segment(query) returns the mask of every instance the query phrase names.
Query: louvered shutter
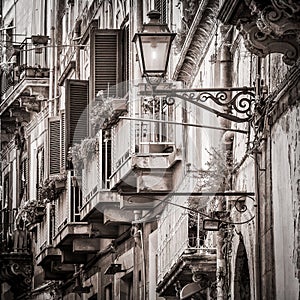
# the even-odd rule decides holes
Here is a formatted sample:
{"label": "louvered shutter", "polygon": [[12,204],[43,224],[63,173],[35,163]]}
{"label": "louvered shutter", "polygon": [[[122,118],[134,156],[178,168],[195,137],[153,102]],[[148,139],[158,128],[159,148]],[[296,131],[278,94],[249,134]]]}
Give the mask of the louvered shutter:
{"label": "louvered shutter", "polygon": [[60,152],[61,157],[60,162],[61,160],[61,168],[64,169],[65,169],[66,163],[66,157],[67,153],[66,152],[65,141],[66,137],[65,126],[65,114],[63,111],[61,114],[61,126],[60,124],[61,131],[60,136],[61,154]]}
{"label": "louvered shutter", "polygon": [[49,119],[49,163],[50,167],[49,171],[50,175],[56,174],[60,172],[60,119],[58,118],[52,118],[54,119]]}
{"label": "louvered shutter", "polygon": [[66,83],[66,127],[67,139],[66,137],[68,147],[72,146],[76,143],[80,143],[83,139],[87,137],[88,133],[88,81],[80,80],[67,80]]}
{"label": "louvered shutter", "polygon": [[121,45],[120,30],[101,30],[93,29],[91,36],[91,44],[95,46],[91,50],[91,72],[92,94],[93,100],[98,91],[103,90],[106,96],[109,91],[109,97],[118,96],[118,91],[116,90],[116,86],[122,79],[120,53]]}

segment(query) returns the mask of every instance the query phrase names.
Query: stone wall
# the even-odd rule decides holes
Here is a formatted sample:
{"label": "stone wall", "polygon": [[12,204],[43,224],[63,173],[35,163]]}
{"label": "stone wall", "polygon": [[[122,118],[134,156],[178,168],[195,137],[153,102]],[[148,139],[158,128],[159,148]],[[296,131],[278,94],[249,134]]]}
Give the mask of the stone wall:
{"label": "stone wall", "polygon": [[299,104],[291,108],[274,124],[271,134],[272,176],[272,193],[274,212],[274,249],[275,259],[276,289],[277,299],[296,299],[299,295],[300,249],[299,251],[300,242],[299,228],[300,194],[300,108]]}

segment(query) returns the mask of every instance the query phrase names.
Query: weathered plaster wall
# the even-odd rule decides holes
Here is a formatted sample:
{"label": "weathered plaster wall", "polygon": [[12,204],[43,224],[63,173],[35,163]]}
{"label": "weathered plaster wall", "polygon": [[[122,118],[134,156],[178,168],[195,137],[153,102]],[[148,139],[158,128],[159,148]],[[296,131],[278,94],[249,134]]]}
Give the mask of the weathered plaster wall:
{"label": "weathered plaster wall", "polygon": [[272,180],[274,216],[274,242],[275,260],[276,282],[276,289],[277,299],[298,299],[299,295],[299,280],[300,262],[299,238],[300,184],[300,105],[291,109],[282,117],[278,121],[273,127],[271,136],[272,140]]}

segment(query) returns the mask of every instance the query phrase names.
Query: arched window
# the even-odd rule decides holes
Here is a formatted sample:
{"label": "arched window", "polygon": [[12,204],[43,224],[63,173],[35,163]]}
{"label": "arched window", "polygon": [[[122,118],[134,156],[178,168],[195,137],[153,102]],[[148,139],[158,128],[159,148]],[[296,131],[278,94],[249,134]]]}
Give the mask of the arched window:
{"label": "arched window", "polygon": [[247,255],[244,243],[242,239],[241,239],[238,247],[234,273],[234,299],[237,300],[250,300],[251,298],[250,285],[250,279]]}

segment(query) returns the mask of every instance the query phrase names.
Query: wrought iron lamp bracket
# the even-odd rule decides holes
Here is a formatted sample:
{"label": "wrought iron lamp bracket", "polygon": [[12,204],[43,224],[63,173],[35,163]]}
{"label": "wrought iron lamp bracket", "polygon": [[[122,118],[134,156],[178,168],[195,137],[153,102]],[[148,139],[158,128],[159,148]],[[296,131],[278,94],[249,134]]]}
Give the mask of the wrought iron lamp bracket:
{"label": "wrought iron lamp bracket", "polygon": [[[159,85],[152,86],[152,95],[154,98],[159,96],[163,98],[163,105],[174,106],[176,98],[193,104],[214,114],[218,117],[221,117],[237,123],[241,123],[250,122],[253,118],[254,107],[256,100],[254,87],[236,87],[218,88],[184,89],[159,89]],[[219,107],[223,109],[221,111],[205,104],[211,101]],[[141,95],[149,95],[149,92],[141,92]]]}

